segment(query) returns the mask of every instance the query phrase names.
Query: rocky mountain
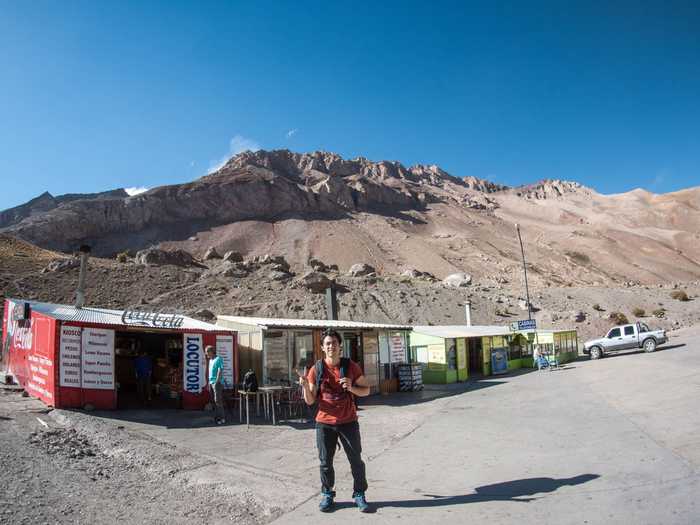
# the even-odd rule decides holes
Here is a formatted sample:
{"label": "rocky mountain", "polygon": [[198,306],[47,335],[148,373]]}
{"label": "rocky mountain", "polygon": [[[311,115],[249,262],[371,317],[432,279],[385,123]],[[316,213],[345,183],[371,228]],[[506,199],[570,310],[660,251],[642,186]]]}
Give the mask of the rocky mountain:
{"label": "rocky mountain", "polygon": [[85,194],[65,194],[54,197],[51,193],[45,192],[24,204],[0,212],[0,228],[5,228],[17,224],[30,217],[39,215],[55,209],[64,204],[79,200],[126,198],[128,195],[124,189],[116,189],[104,192]]}
{"label": "rocky mountain", "polygon": [[435,165],[406,167],[397,162],[345,159],[331,152],[297,153],[281,150],[242,153],[230,159],[221,169],[190,183],[159,187],[135,196],[99,196],[70,200],[42,208],[35,203],[32,213],[16,214],[0,231],[46,248],[68,252],[87,242],[97,255],[111,256],[124,250],[135,251],[150,246],[185,251],[201,259],[210,247],[222,254],[232,250],[251,258],[268,254],[283,255],[294,270],[302,270],[310,259],[319,259],[345,270],[358,261],[370,264],[381,274],[398,274],[407,268],[442,276],[465,271],[481,284],[521,283],[522,261],[514,223],[520,224],[528,263],[528,277],[535,286],[598,286],[692,281],[700,278],[700,187],[659,196],[640,190],[618,195],[602,195],[573,181],[547,180],[513,189],[475,178],[453,176]]}

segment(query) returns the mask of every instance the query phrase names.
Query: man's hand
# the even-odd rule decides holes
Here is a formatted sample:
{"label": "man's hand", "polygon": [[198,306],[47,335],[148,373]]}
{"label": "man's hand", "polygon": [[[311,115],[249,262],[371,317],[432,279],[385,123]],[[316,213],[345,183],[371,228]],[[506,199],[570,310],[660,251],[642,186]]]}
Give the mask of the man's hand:
{"label": "man's hand", "polygon": [[340,383],[342,387],[345,391],[349,391],[351,389],[352,385],[352,381],[349,377],[344,377],[340,379]]}

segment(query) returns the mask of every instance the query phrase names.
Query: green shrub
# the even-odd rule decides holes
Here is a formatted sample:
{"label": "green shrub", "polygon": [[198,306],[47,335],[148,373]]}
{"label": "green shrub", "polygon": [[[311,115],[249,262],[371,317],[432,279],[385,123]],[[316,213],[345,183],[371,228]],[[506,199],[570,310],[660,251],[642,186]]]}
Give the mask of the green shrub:
{"label": "green shrub", "polygon": [[634,316],[638,318],[640,317],[644,317],[645,315],[645,310],[641,308],[637,307],[635,308],[634,308],[632,312]]}
{"label": "green shrub", "polygon": [[681,301],[689,301],[690,299],[687,294],[684,290],[675,290],[670,293],[671,298]]}
{"label": "green shrub", "polygon": [[660,309],[655,309],[652,313],[653,316],[657,318],[661,318],[665,317],[666,311],[664,308],[658,308]]}
{"label": "green shrub", "polygon": [[129,252],[127,251],[123,251],[125,252],[121,252],[116,255],[116,260],[121,263],[125,263],[128,262],[129,256]]}
{"label": "green shrub", "polygon": [[616,325],[629,324],[628,317],[627,319],[626,315],[621,312],[611,312],[609,316],[609,317],[613,322]]}
{"label": "green shrub", "polygon": [[595,310],[600,312],[604,311],[604,307],[603,309],[599,304],[595,304],[591,307]]}

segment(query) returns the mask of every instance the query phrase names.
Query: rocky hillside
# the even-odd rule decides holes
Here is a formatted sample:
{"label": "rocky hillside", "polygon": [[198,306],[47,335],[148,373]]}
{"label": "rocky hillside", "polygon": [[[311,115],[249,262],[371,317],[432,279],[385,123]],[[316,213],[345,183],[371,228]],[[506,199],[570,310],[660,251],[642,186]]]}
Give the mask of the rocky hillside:
{"label": "rocky hillside", "polygon": [[[219,314],[323,319],[325,315],[323,290],[332,282],[339,290],[339,318],[362,321],[415,324],[462,324],[465,320],[465,301],[471,300],[472,319],[475,324],[503,324],[528,317],[522,282],[487,283],[463,278],[444,282],[432,275],[414,270],[397,273],[381,273],[367,264],[355,264],[345,271],[316,259],[301,268],[293,268],[284,257],[277,255],[245,257],[235,252],[218,254],[214,249],[197,261],[184,252],[166,252],[150,249],[139,253],[137,257],[91,258],[86,284],[87,304],[100,307],[131,308],[184,313],[208,320]],[[576,288],[555,286],[530,288],[537,323],[544,328],[576,328],[581,338],[602,334],[614,321],[615,312],[621,312],[631,320],[639,319],[671,330],[700,323],[700,281],[646,286],[631,285],[618,288],[596,286]],[[0,286],[3,296],[70,304],[74,302],[79,270],[78,259],[42,249],[0,234]],[[684,301],[673,298],[680,291],[686,292],[690,300]]]}
{"label": "rocky hillside", "polygon": [[467,272],[479,283],[490,286],[522,282],[522,264],[515,223],[521,226],[531,283],[538,287],[611,286],[693,281],[700,278],[700,187],[661,196],[638,190],[624,194],[606,196],[573,182],[549,180],[517,188],[506,188],[481,179],[456,177],[433,165],[406,167],[397,162],[373,162],[363,158],[348,160],[330,152],[302,154],[281,150],[242,153],[230,159],[220,170],[190,183],[159,187],[132,197],[104,196],[67,201],[43,211],[38,208],[20,220],[11,221],[1,231],[43,247],[68,252],[83,243],[91,244],[96,255],[112,256],[127,249],[132,253],[149,246],[184,250],[199,258],[211,247],[221,253],[234,250],[252,259],[269,253],[283,255],[294,271],[302,272],[310,259],[319,259],[344,271],[359,260],[374,266],[380,275],[398,274],[410,268],[433,274],[439,279],[456,272]]}

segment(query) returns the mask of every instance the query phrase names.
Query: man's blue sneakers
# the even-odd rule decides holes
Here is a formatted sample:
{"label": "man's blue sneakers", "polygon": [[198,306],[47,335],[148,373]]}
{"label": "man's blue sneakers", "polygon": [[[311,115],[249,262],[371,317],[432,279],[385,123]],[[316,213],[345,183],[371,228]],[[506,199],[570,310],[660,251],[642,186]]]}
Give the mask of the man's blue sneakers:
{"label": "man's blue sneakers", "polygon": [[321,501],[319,505],[319,510],[322,512],[327,512],[331,511],[334,503],[335,492],[322,492],[322,497]]}
{"label": "man's blue sneakers", "polygon": [[358,492],[353,494],[354,501],[356,505],[360,512],[366,512],[369,510],[369,506],[365,498],[365,494],[362,492]]}

